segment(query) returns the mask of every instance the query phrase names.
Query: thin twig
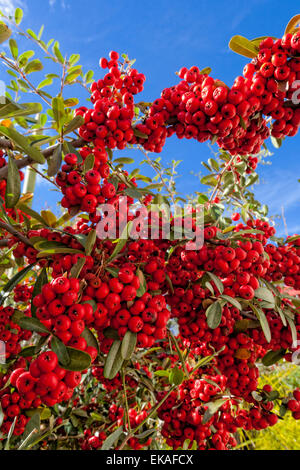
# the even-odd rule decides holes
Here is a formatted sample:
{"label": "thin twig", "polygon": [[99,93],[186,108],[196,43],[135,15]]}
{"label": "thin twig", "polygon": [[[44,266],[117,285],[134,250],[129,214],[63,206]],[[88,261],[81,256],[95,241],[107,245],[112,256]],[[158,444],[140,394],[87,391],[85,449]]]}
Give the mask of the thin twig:
{"label": "thin twig", "polygon": [[215,197],[217,197],[218,194],[221,188],[222,180],[222,179],[224,175],[227,170],[231,165],[233,163],[236,156],[234,155],[226,165],[225,163],[225,166],[221,172],[219,174],[219,179],[217,184],[214,189],[210,198],[209,202],[212,202]]}
{"label": "thin twig", "polygon": [[31,244],[30,240],[19,232],[12,226],[9,224],[0,221],[0,228],[10,233],[14,236],[18,238],[19,238],[19,240],[28,245],[32,245]]}
{"label": "thin twig", "polygon": [[173,205],[175,204],[173,192],[170,190],[165,181],[162,173],[153,163],[148,154],[149,153],[145,151],[142,146],[138,145],[138,149],[144,154],[148,162],[151,167],[157,174],[159,176],[162,183],[167,193],[170,195]]}
{"label": "thin twig", "polygon": [[[31,158],[27,156],[20,160],[16,160],[16,164],[18,168],[19,169],[23,168],[33,163],[35,163]],[[6,139],[0,139],[0,148],[15,150],[14,149],[13,143]],[[41,152],[44,156],[46,159],[52,156],[57,146],[57,144],[54,145],[50,147],[49,147]],[[78,148],[84,145],[85,141],[81,138],[79,138],[79,139],[71,141],[71,145],[75,148]],[[1,168],[0,171],[0,180],[7,177],[7,175],[8,169],[6,165],[5,167]]]}

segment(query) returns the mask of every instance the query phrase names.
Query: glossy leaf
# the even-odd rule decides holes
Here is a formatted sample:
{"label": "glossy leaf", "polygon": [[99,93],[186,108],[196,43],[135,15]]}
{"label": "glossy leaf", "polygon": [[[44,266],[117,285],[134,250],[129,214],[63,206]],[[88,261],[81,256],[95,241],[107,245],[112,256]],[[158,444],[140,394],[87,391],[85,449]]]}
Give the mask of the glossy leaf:
{"label": "glossy leaf", "polygon": [[21,192],[21,184],[19,171],[17,167],[16,160],[10,156],[8,162],[8,169],[7,182],[5,196],[5,202],[7,208],[14,208],[19,200]]}
{"label": "glossy leaf", "polygon": [[70,362],[66,365],[63,366],[65,369],[73,371],[81,371],[87,369],[88,369],[91,364],[91,356],[87,353],[83,351],[67,346],[67,351],[70,358]]}
{"label": "glossy leaf", "polygon": [[48,166],[47,173],[49,177],[55,176],[58,172],[60,168],[62,161],[62,144],[58,144],[50,158],[47,159],[47,164]]}
{"label": "glossy leaf", "polygon": [[33,72],[37,72],[42,70],[43,69],[43,65],[41,61],[39,59],[35,59],[27,63],[24,69],[25,74],[29,74]]}
{"label": "glossy leaf", "polygon": [[71,360],[70,356],[69,355],[68,350],[64,343],[58,338],[54,335],[51,340],[51,348],[56,354],[58,358],[59,362],[62,367],[66,367],[70,364]]}
{"label": "glossy leaf", "polygon": [[12,320],[19,325],[23,329],[40,333],[50,334],[50,331],[36,318],[26,317],[28,316],[23,315],[18,317],[15,313]]}
{"label": "glossy leaf", "polygon": [[294,34],[292,33],[296,32],[297,27],[300,23],[300,14],[298,14],[291,18],[291,19],[287,25],[284,33],[285,35],[289,33]]}
{"label": "glossy leaf", "polygon": [[242,36],[238,35],[237,35],[233,37],[232,37],[229,43],[229,45],[230,49],[234,51],[236,53],[249,58],[255,58],[258,52],[258,51],[257,47],[246,38]]}
{"label": "glossy leaf", "polygon": [[268,351],[264,356],[262,359],[262,363],[267,367],[272,365],[276,363],[282,359],[285,355],[286,354],[286,350],[282,348],[281,349],[274,351]]}
{"label": "glossy leaf", "polygon": [[123,362],[123,359],[121,353],[121,341],[119,340],[115,340],[111,346],[110,350],[106,358],[104,368],[103,374],[105,378],[110,379],[110,380],[114,378],[120,370],[122,366]]}
{"label": "glossy leaf", "polygon": [[0,126],[0,134],[4,135],[14,142],[17,146],[19,148],[33,160],[38,163],[45,163],[45,158],[41,152],[35,147],[30,144],[27,138],[22,135],[12,128],[8,128],[4,126]]}
{"label": "glossy leaf", "polygon": [[14,18],[15,16],[15,21],[18,26],[21,22],[23,17],[23,11],[20,7],[16,8]]}
{"label": "glossy leaf", "polygon": [[113,433],[108,436],[103,443],[101,450],[110,450],[114,443],[116,443],[119,439],[123,432],[123,426],[118,427]]}
{"label": "glossy leaf", "polygon": [[32,269],[32,268],[36,263],[34,262],[15,274],[5,285],[2,289],[0,293],[0,305],[1,305],[11,291],[15,288],[17,284],[19,284]]}
{"label": "glossy leaf", "polygon": [[99,344],[96,337],[88,327],[87,326],[81,335],[86,341],[88,346],[90,346],[97,349],[97,350],[99,354],[100,349],[99,348]]}
{"label": "glossy leaf", "polygon": [[47,284],[48,280],[47,273],[47,271],[45,267],[43,267],[40,273],[37,278],[33,288],[31,304],[31,311],[33,316],[36,316],[36,308],[34,304],[33,305],[33,300],[39,293],[40,295],[43,285]]}
{"label": "glossy leaf", "polygon": [[214,329],[218,327],[221,321],[222,317],[222,308],[219,302],[217,301],[216,301],[207,308],[205,314],[206,312],[207,322],[209,328]]}
{"label": "glossy leaf", "polygon": [[12,32],[5,23],[1,22],[0,23],[0,43],[2,43],[6,41],[11,36]]}
{"label": "glossy leaf", "polygon": [[129,330],[127,330],[122,341],[121,348],[121,355],[124,360],[129,360],[131,357],[136,345],[137,339],[137,334],[132,332]]}

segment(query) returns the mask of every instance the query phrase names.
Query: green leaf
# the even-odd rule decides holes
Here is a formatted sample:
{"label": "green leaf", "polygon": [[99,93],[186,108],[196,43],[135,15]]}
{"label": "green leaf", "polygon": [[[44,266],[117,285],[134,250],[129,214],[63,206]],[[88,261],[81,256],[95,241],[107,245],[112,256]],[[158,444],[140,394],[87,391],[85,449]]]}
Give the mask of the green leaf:
{"label": "green leaf", "polygon": [[57,40],[54,44],[52,49],[58,61],[62,64],[64,63],[64,59],[61,53],[59,48],[59,44]]}
{"label": "green leaf", "polygon": [[286,34],[285,35],[289,33],[294,34],[292,33],[296,32],[296,29],[300,22],[300,14],[296,14],[298,15],[293,16],[286,26],[284,34]]}
{"label": "green leaf", "polygon": [[68,98],[64,100],[64,103],[65,107],[71,107],[75,106],[79,103],[79,99],[77,98]]}
{"label": "green leaf", "polygon": [[44,252],[53,253],[81,253],[83,252],[77,249],[69,248],[65,245],[59,242],[51,241],[43,241],[34,245],[36,249],[44,253]]}
{"label": "green leaf", "polygon": [[[65,135],[77,129],[84,124],[84,119],[82,116],[78,115],[77,115],[66,125],[64,129],[64,133]],[[64,104],[65,106],[65,101]]]}
{"label": "green leaf", "polygon": [[88,327],[87,326],[81,335],[86,341],[88,346],[90,346],[96,348],[99,354],[100,349],[99,348],[99,344],[96,337]]}
{"label": "green leaf", "polygon": [[268,343],[269,342],[271,341],[271,333],[270,329],[266,316],[264,312],[261,308],[257,307],[250,303],[250,306],[260,322],[263,332]]}
{"label": "green leaf", "polygon": [[154,375],[160,377],[168,377],[169,379],[170,372],[169,368],[168,370],[158,370],[154,372]]}
{"label": "green leaf", "polygon": [[127,164],[131,164],[135,162],[134,159],[126,157],[119,157],[121,158],[116,158],[114,161],[114,163],[120,163]]}
{"label": "green leaf", "polygon": [[88,84],[92,82],[93,81],[94,71],[90,70],[84,75],[84,80],[86,84]]}
{"label": "green leaf", "polygon": [[50,331],[36,318],[28,317],[22,314],[21,315],[17,315],[17,311],[13,316],[13,321],[17,324],[22,328],[26,330],[33,331],[39,333],[43,333],[50,334]]}
{"label": "green leaf", "polygon": [[34,39],[37,40],[38,38],[36,34],[30,29],[27,29],[27,33]]}
{"label": "green leaf", "polygon": [[170,371],[169,376],[169,381],[171,385],[176,385],[178,386],[183,382],[184,378],[184,374],[182,370],[177,367],[175,367]]}
{"label": "green leaf", "polygon": [[205,74],[209,75],[211,73],[212,69],[210,67],[206,67],[200,71],[200,74]]}
{"label": "green leaf", "polygon": [[137,334],[132,332],[129,330],[127,330],[122,341],[121,348],[121,355],[124,360],[129,360],[131,357],[136,345],[137,339]]}
{"label": "green leaf", "polygon": [[297,347],[298,343],[297,342],[297,330],[294,322],[291,318],[287,316],[286,318],[290,328],[292,336],[292,339],[293,347]]}
{"label": "green leaf", "polygon": [[236,321],[234,325],[234,330],[239,332],[248,330],[250,328],[256,328],[260,326],[260,325],[259,321],[255,320],[247,319],[244,318],[244,319]]}
{"label": "green leaf", "polygon": [[77,161],[78,163],[82,163],[83,160],[79,152],[74,148],[70,142],[68,142],[64,141],[63,145],[64,153],[74,153],[77,157]]}
{"label": "green leaf", "polygon": [[31,357],[35,355],[36,354],[36,350],[35,346],[29,346],[22,349],[19,354],[20,356],[25,358],[27,357]]}
{"label": "green leaf", "polygon": [[69,84],[75,81],[79,75],[80,76],[82,73],[81,66],[75,66],[79,68],[77,68],[71,71],[66,75],[64,83],[67,84]]}
{"label": "green leaf", "polygon": [[123,426],[118,427],[113,433],[108,436],[103,443],[101,450],[109,450],[112,446],[112,445],[118,441],[123,432]]}
{"label": "green leaf", "polygon": [[123,362],[123,359],[121,353],[121,344],[122,344],[120,340],[115,340],[112,344],[109,352],[106,358],[103,374],[105,378],[110,379],[110,380],[114,378],[120,370],[122,366]]}
{"label": "green leaf", "polygon": [[242,307],[240,303],[237,299],[230,297],[232,296],[224,295],[225,294],[221,295],[221,298],[225,300],[232,305],[240,310],[242,310]]}
{"label": "green leaf", "polygon": [[35,59],[27,63],[24,69],[25,74],[29,74],[33,72],[37,72],[42,70],[43,69],[43,65],[41,61],[39,59]]}
{"label": "green leaf", "polygon": [[[44,30],[44,26],[43,24],[40,28],[38,35],[38,39],[40,40],[42,36]],[[40,42],[43,44],[43,41]]]}
{"label": "green leaf", "polygon": [[207,406],[207,408],[204,414],[202,421],[203,424],[206,424],[219,409],[227,400],[228,399],[219,399],[213,402],[206,403],[205,406]]}
{"label": "green leaf", "polygon": [[8,281],[2,289],[0,293],[0,305],[1,305],[11,291],[15,288],[17,284],[19,284],[22,280],[32,269],[32,267],[36,264],[35,262],[18,272]]}
{"label": "green leaf", "polygon": [[39,103],[24,103],[20,104],[13,101],[6,97],[5,98],[5,102],[2,104],[0,104],[0,117],[1,119],[21,117],[39,113],[42,111],[42,105]]}
{"label": "green leaf", "polygon": [[17,59],[18,55],[18,47],[17,43],[15,39],[11,38],[9,41],[9,45],[11,53],[14,59]]}
{"label": "green leaf", "polygon": [[212,304],[206,309],[207,325],[208,323],[209,328],[214,329],[218,327],[221,321],[222,317],[222,308],[218,300]]}
{"label": "green leaf", "polygon": [[124,192],[124,194],[128,196],[133,198],[134,199],[140,199],[142,195],[142,193],[138,190],[134,188],[126,188]]}
{"label": "green leaf", "polygon": [[12,32],[5,23],[1,22],[0,23],[0,43],[2,43],[4,42],[11,36]]}
{"label": "green leaf", "polygon": [[21,54],[20,55],[18,59],[18,63],[21,68],[23,68],[27,63],[30,58],[34,56],[34,54],[35,54],[33,50],[30,50],[26,51]]}
{"label": "green leaf", "polygon": [[143,133],[137,129],[135,128],[133,128],[134,135],[137,137],[143,138],[144,139],[148,139],[148,135]]}
{"label": "green leaf", "polygon": [[33,288],[31,304],[31,310],[32,316],[36,317],[36,308],[34,304],[33,305],[33,300],[39,293],[40,295],[43,285],[48,284],[48,280],[46,267],[43,267],[40,273],[37,278]]}
{"label": "green leaf", "polygon": [[47,226],[47,224],[45,220],[36,212],[26,205],[26,204],[19,202],[17,206],[17,208],[28,215],[41,223],[45,226]]}
{"label": "green leaf", "polygon": [[86,239],[85,248],[85,252],[88,257],[91,254],[96,242],[97,236],[96,230],[94,229],[92,229],[89,233]]}
{"label": "green leaf", "polygon": [[275,307],[275,299],[273,294],[269,289],[261,287],[255,290],[255,294],[254,294],[256,298],[261,299]]}
{"label": "green leaf", "polygon": [[[56,246],[58,247],[48,248],[45,250],[39,252],[37,256],[37,258],[42,258],[60,253],[68,254],[69,253],[78,253],[78,254],[82,253],[82,251],[75,249],[66,247],[65,245],[60,245],[59,242]],[[51,242],[54,243],[56,242]]]}
{"label": "green leaf", "polygon": [[15,22],[18,26],[21,22],[23,17],[23,10],[20,8],[16,8],[15,13]]}
{"label": "green leaf", "polygon": [[35,147],[31,146],[27,138],[20,134],[14,129],[12,128],[8,128],[4,126],[0,126],[0,134],[1,134],[7,137],[14,142],[17,146],[19,148],[37,163],[43,163],[45,162],[45,158],[41,152]]}
{"label": "green leaf", "polygon": [[224,290],[224,286],[221,280],[214,274],[210,272],[206,272],[206,273],[211,279],[214,283],[220,293],[221,294],[222,294]]}
{"label": "green leaf", "polygon": [[118,277],[118,272],[120,271],[116,268],[108,266],[107,267],[106,265],[105,270],[108,272],[114,277]]}
{"label": "green leaf", "polygon": [[271,137],[271,141],[273,146],[278,149],[279,148],[281,147],[282,143],[282,139],[280,138],[276,138],[272,136]]}
{"label": "green leaf", "polygon": [[91,356],[87,353],[83,351],[67,346],[67,351],[70,358],[70,361],[68,365],[64,365],[63,367],[68,370],[75,371],[81,371],[89,368],[91,364]]}
{"label": "green leaf", "polygon": [[70,364],[71,360],[70,356],[69,355],[68,350],[64,343],[58,338],[54,335],[51,340],[51,349],[54,351],[58,358],[59,362],[62,367],[66,367]]}
{"label": "green leaf", "polygon": [[272,351],[272,350],[267,352],[262,359],[262,363],[266,366],[270,366],[276,363],[281,360],[284,356],[287,350],[282,348],[276,351]]}
{"label": "green leaf", "polygon": [[60,142],[56,147],[53,153],[50,158],[47,159],[47,166],[48,164],[47,175],[50,177],[55,176],[58,172],[60,168],[62,161],[62,145]]}
{"label": "green leaf", "polygon": [[119,340],[119,336],[117,330],[114,329],[110,327],[108,327],[104,329],[103,333],[105,337],[110,339]]}
{"label": "green leaf", "polygon": [[21,184],[19,171],[17,167],[16,161],[13,157],[9,156],[8,165],[7,185],[6,187],[5,198],[6,208],[14,208],[19,200],[21,192]]}
{"label": "green leaf", "polygon": [[9,450],[10,446],[10,441],[11,437],[12,437],[16,422],[17,418],[17,416],[16,416],[13,421],[11,425],[8,433],[7,438],[5,445],[4,450]]}
{"label": "green leaf", "polygon": [[217,185],[217,181],[215,177],[211,175],[207,175],[203,177],[202,176],[201,181],[200,179],[201,184],[206,185],[215,186]]}
{"label": "green leaf", "polygon": [[[35,440],[37,436],[36,434],[40,431],[40,424],[41,426],[40,419],[40,414],[41,413],[37,412],[32,415],[32,416],[26,425],[25,430],[22,436],[22,441],[21,446],[29,436],[30,434],[32,439],[33,440],[26,441],[26,445],[27,445]],[[36,430],[36,433],[33,433],[34,430]]]}
{"label": "green leaf", "polygon": [[43,80],[38,84],[37,89],[40,89],[46,86],[52,85],[53,81],[51,78],[47,78]]}
{"label": "green leaf", "polygon": [[78,278],[83,267],[86,261],[85,257],[80,257],[77,261],[72,267],[70,271],[70,277],[73,278]]}
{"label": "green leaf", "polygon": [[132,225],[132,221],[129,221],[122,233],[121,237],[118,241],[115,248],[114,248],[113,252],[109,258],[108,257],[107,264],[108,264],[115,259],[115,257],[119,254],[126,244],[131,230]]}
{"label": "green leaf", "polygon": [[95,161],[95,155],[92,153],[85,158],[82,168],[82,170],[84,174],[88,172],[89,170],[93,169]]}
{"label": "green leaf", "polygon": [[258,50],[254,43],[253,43],[243,36],[237,35],[233,37],[232,37],[229,43],[229,48],[232,50],[236,53],[244,56],[250,58],[254,58],[257,56]]}
{"label": "green leaf", "polygon": [[[174,294],[174,287],[172,282],[171,279],[167,273],[165,273],[166,279],[166,281],[169,286],[171,293]],[[146,292],[146,287],[145,290]]]}
{"label": "green leaf", "polygon": [[138,290],[137,291],[137,296],[140,297],[146,292],[147,288],[147,286],[145,278],[143,272],[139,269],[137,269],[136,274],[138,277],[140,282],[140,286]]}
{"label": "green leaf", "polygon": [[78,54],[72,54],[69,59],[69,64],[71,65],[75,65],[80,59],[80,55]]}
{"label": "green leaf", "polygon": [[204,204],[209,201],[209,198],[204,194],[200,194],[198,197],[198,203],[200,204]]}
{"label": "green leaf", "polygon": [[65,118],[65,115],[64,102],[62,97],[56,97],[52,99],[52,109],[55,122],[56,120],[58,130],[61,131],[63,127]]}

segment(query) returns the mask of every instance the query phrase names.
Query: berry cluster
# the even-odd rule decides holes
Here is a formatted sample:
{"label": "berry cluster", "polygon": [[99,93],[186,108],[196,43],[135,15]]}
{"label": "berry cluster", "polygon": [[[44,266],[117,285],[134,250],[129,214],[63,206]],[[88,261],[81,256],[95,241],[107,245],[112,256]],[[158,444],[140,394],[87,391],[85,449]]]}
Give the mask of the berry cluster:
{"label": "berry cluster", "polygon": [[83,116],[85,123],[79,128],[79,135],[89,142],[93,142],[98,147],[103,148],[107,147],[111,149],[117,148],[121,150],[125,148],[134,138],[134,132],[132,128],[132,121],[135,115],[134,106],[134,95],[142,91],[145,80],[145,76],[132,68],[126,59],[121,64],[118,52],[112,51],[110,54],[110,60],[103,58],[100,59],[100,66],[104,69],[108,68],[109,70],[103,78],[92,84],[91,89],[91,100],[93,104],[93,109],[89,109],[82,107],[76,111],[76,115]]}
{"label": "berry cluster", "polygon": [[[18,325],[13,321],[12,317],[14,313],[14,309],[10,306],[4,307],[0,306],[0,341],[3,341],[5,344],[5,351],[1,351],[1,355],[2,362],[6,359],[10,359],[17,356],[21,350],[21,345],[23,341],[27,341],[31,338],[32,334],[29,330],[24,330]],[[26,314],[30,313],[27,310],[25,313]],[[5,354],[5,358],[2,357],[3,354]]]}

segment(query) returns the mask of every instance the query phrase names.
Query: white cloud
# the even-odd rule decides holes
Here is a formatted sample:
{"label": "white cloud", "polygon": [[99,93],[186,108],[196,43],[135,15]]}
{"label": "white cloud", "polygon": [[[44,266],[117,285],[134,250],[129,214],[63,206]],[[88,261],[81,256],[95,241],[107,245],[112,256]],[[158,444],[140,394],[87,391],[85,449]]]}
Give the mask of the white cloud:
{"label": "white cloud", "polygon": [[[59,0],[60,5],[63,10],[64,10],[69,8],[69,4],[64,0]],[[49,4],[50,8],[51,8],[55,7],[56,3],[56,0],[49,0]]]}
{"label": "white cloud", "polygon": [[0,0],[0,10],[6,15],[13,15],[15,10],[17,7],[22,8],[26,7],[25,6],[25,4],[23,0]]}

